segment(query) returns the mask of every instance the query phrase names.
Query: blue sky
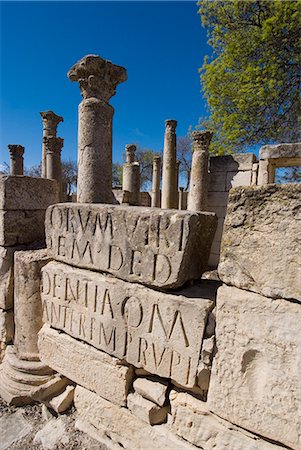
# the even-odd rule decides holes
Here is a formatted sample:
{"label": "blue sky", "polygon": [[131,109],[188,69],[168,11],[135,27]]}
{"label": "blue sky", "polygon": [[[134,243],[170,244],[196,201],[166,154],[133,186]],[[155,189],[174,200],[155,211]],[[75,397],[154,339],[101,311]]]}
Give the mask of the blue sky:
{"label": "blue sky", "polygon": [[58,135],[64,138],[63,159],[77,159],[77,109],[81,98],[78,84],[70,82],[66,74],[73,64],[87,54],[97,54],[127,69],[128,80],[119,86],[111,102],[115,109],[113,124],[113,161],[121,161],[125,145],[132,142],[157,151],[163,149],[164,119],[174,119],[178,121],[177,136],[185,135],[190,125],[195,126],[200,116],[204,115],[205,102],[202,97],[198,71],[206,54],[210,54],[210,48],[206,43],[206,31],[202,29],[196,3],[191,1],[143,2],[136,1],[86,2],[1,2],[1,119],[0,162],[9,160],[7,144],[20,144],[25,146],[25,166],[40,163],[41,153],[42,127],[39,111],[51,109],[66,119],[58,128]]}

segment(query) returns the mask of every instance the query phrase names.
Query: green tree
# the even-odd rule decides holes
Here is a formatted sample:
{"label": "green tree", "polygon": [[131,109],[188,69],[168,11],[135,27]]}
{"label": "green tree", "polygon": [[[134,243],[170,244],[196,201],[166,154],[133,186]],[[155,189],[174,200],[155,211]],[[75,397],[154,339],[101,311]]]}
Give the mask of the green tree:
{"label": "green tree", "polygon": [[182,136],[177,138],[177,160],[180,161],[180,166],[179,170],[180,174],[180,179],[184,178],[186,185],[184,190],[189,190],[190,176],[191,171],[192,151],[192,143],[190,135],[190,131],[186,136]]}
{"label": "green tree", "polygon": [[117,162],[112,164],[112,187],[115,188],[122,186],[122,177],[123,165]]}
{"label": "green tree", "polygon": [[300,17],[301,0],[267,0],[253,1],[231,0],[220,1],[200,0],[198,4],[203,26],[208,29],[209,43],[213,49],[212,58],[206,58],[201,69],[201,80],[203,91],[209,107],[209,118],[200,124],[215,132],[215,137],[211,145],[211,151],[217,154],[243,150],[246,146],[269,142],[291,142],[300,139],[300,111],[301,37],[300,32],[301,28]]}

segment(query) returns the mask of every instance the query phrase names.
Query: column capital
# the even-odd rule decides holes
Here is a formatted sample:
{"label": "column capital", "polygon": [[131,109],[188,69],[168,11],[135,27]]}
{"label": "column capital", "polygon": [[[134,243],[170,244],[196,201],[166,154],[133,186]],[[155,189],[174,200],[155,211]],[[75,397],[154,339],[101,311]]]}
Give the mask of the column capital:
{"label": "column capital", "polygon": [[169,120],[165,120],[165,125],[166,131],[171,131],[175,132],[175,130],[177,126],[177,122],[176,120],[168,119]]}
{"label": "column capital", "polygon": [[80,60],[69,70],[67,75],[70,80],[79,82],[81,93],[84,99],[93,98],[93,97],[107,103],[111,97],[115,95],[117,85],[127,80],[126,69],[120,66],[115,65],[111,62],[96,55],[87,55]]}
{"label": "column capital", "polygon": [[193,141],[194,147],[196,147],[202,150],[207,150],[213,137],[214,133],[210,131],[205,130],[201,131],[197,130],[198,131],[194,131],[191,133]]}
{"label": "column capital", "polygon": [[23,147],[25,146],[13,144],[9,144],[8,147],[10,154],[11,157],[15,158],[19,158],[23,157],[25,148]]}
{"label": "column capital", "polygon": [[43,143],[45,146],[46,154],[49,153],[53,153],[60,154],[61,151],[63,146],[64,140],[63,138],[51,136],[49,137],[43,137]]}
{"label": "column capital", "polygon": [[51,110],[47,111],[44,111],[40,112],[40,114],[44,128],[52,128],[56,129],[59,123],[64,121],[63,117],[56,114],[52,111]]}
{"label": "column capital", "polygon": [[126,154],[126,163],[130,163],[134,162],[136,149],[136,145],[134,144],[126,144],[125,148]]}
{"label": "column capital", "polygon": [[154,156],[153,159],[153,163],[156,164],[160,164],[161,162],[161,156],[157,155],[158,156]]}

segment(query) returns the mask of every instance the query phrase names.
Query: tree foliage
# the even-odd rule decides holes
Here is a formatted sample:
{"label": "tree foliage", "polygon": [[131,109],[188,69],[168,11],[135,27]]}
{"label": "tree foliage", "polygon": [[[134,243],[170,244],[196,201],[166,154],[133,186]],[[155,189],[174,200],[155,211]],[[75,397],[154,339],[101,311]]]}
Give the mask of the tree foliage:
{"label": "tree foliage", "polygon": [[186,136],[182,136],[177,139],[177,159],[180,163],[179,172],[181,176],[180,179],[184,178],[186,185],[184,190],[189,190],[190,175],[191,171],[192,151],[192,141],[189,132]]}
{"label": "tree foliage", "polygon": [[[77,162],[70,159],[62,162],[62,182],[67,184],[67,195],[71,195],[72,192],[76,190],[77,180]],[[41,177],[42,170],[41,169],[41,163],[37,165],[34,165],[28,168],[25,168],[24,173],[26,176],[37,177]]]}
{"label": "tree foliage", "polygon": [[122,186],[122,175],[123,167],[123,165],[117,162],[112,164],[112,187],[115,188]]}
{"label": "tree foliage", "polygon": [[201,81],[211,116],[201,124],[215,132],[215,138],[210,147],[217,154],[241,150],[248,146],[264,142],[291,142],[300,139],[300,87],[301,29],[300,16],[301,0],[259,0],[253,1],[231,0],[219,1],[199,0],[198,4],[203,26],[208,29],[209,43],[213,48],[212,58],[206,58],[201,70]]}

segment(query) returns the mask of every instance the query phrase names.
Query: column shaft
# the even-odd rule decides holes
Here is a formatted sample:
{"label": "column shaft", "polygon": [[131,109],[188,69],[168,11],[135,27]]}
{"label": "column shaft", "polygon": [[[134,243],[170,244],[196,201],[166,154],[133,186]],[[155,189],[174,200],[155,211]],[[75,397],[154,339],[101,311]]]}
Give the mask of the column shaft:
{"label": "column shaft", "polygon": [[166,128],[165,131],[164,141],[163,162],[162,185],[162,199],[161,203],[163,208],[177,208],[175,191],[176,187],[176,134],[175,130],[178,123],[174,120],[167,120],[165,123]]}
{"label": "column shaft", "polygon": [[154,207],[160,207],[160,191],[161,171],[161,159],[158,155],[158,157],[154,157],[153,162],[152,184],[152,191],[151,206]]}
{"label": "column shaft", "polygon": [[24,161],[23,157],[24,153],[24,147],[20,145],[8,145],[9,150],[10,154],[10,175],[24,175]]}

